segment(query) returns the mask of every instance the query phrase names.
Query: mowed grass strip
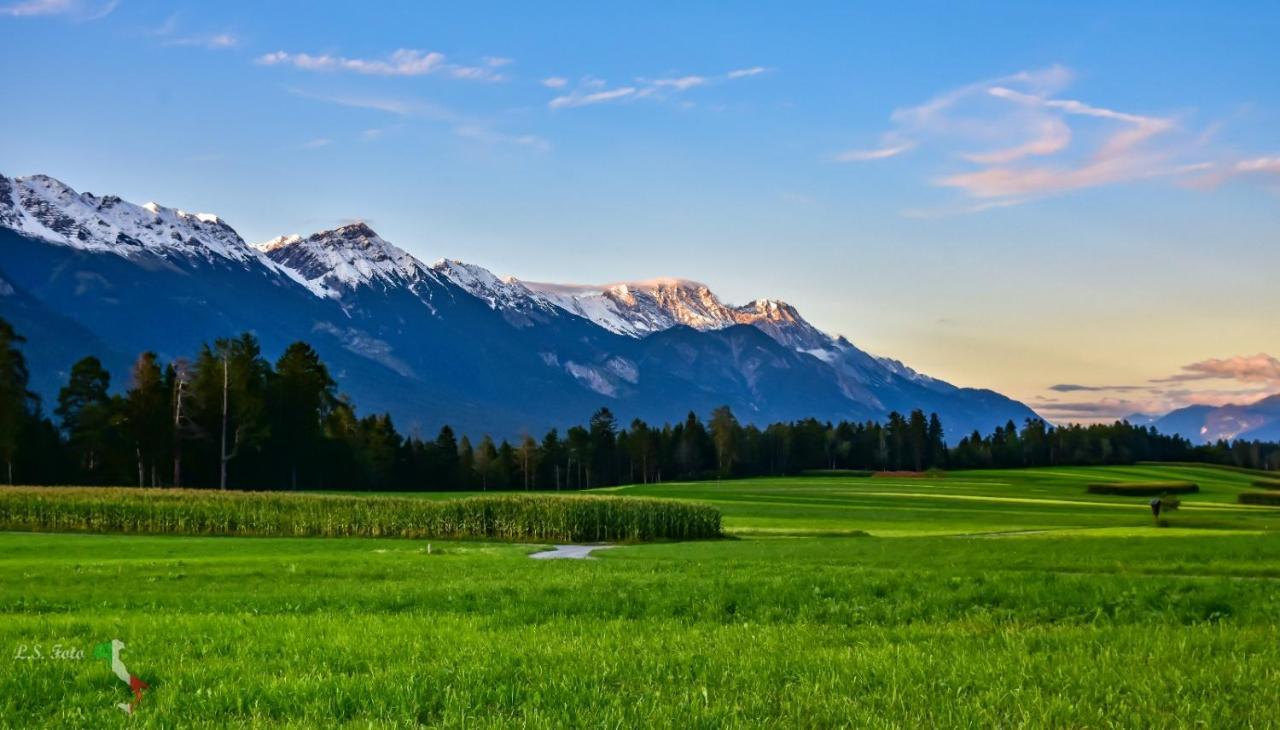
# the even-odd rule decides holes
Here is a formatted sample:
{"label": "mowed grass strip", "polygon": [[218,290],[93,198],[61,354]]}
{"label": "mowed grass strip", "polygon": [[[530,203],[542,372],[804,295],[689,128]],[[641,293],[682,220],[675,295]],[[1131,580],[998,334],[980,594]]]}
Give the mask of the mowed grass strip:
{"label": "mowed grass strip", "polygon": [[509,494],[438,501],[391,497],[364,497],[260,492],[119,488],[0,488],[0,530],[198,535],[325,537],[474,538],[535,541],[631,541],[702,539],[720,536],[720,511],[709,505],[661,499],[588,495],[527,495]]}

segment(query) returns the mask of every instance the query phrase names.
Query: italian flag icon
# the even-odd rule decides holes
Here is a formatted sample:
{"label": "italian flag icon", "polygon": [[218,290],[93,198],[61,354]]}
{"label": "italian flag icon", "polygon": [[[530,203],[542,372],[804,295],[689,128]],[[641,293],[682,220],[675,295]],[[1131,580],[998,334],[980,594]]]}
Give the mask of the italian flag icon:
{"label": "italian flag icon", "polygon": [[123,682],[127,684],[134,697],[132,701],[125,703],[118,703],[117,707],[127,714],[131,715],[142,700],[142,690],[149,688],[148,684],[137,676],[130,673],[120,658],[120,654],[125,648],[125,644],[119,638],[107,643],[102,643],[94,646],[93,657],[108,661],[113,673]]}

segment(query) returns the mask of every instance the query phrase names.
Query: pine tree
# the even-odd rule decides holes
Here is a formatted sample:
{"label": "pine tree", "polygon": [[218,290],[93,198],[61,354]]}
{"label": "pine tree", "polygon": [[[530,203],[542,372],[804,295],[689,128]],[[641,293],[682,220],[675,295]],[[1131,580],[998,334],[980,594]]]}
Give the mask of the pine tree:
{"label": "pine tree", "polygon": [[112,414],[111,402],[108,394],[110,376],[98,358],[90,356],[82,359],[72,366],[68,384],[60,390],[55,414],[61,419],[62,428],[79,465],[90,481],[98,481],[111,428]]}
{"label": "pine tree", "polygon": [[154,352],[145,352],[136,360],[131,373],[131,385],[125,397],[124,412],[126,430],[134,446],[139,486],[146,486],[149,473],[152,486],[158,483],[157,467],[172,440],[172,427],[168,392],[157,356]]}
{"label": "pine tree", "polygon": [[36,398],[28,389],[29,373],[23,353],[18,346],[25,341],[6,320],[0,319],[0,459],[4,460],[7,483],[13,485],[14,462],[17,455],[20,433]]}
{"label": "pine tree", "polygon": [[271,432],[274,455],[280,457],[288,466],[289,483],[292,489],[297,490],[299,465],[306,461],[308,454],[314,453],[322,441],[324,421],[336,403],[336,384],[317,353],[307,343],[295,342],[288,347],[278,360],[268,391],[268,409],[272,422]]}

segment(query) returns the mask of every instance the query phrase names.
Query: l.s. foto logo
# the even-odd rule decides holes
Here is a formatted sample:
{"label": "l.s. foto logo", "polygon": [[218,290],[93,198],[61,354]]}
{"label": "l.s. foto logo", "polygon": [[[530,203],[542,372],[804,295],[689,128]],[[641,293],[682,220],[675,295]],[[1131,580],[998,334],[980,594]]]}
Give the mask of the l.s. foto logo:
{"label": "l.s. foto logo", "polygon": [[143,699],[143,690],[150,686],[136,675],[130,673],[120,658],[120,654],[126,647],[123,641],[116,639],[110,642],[98,644],[94,647],[93,654],[94,659],[102,659],[108,662],[113,673],[123,682],[127,685],[134,696],[133,701],[118,703],[117,707],[130,716]]}

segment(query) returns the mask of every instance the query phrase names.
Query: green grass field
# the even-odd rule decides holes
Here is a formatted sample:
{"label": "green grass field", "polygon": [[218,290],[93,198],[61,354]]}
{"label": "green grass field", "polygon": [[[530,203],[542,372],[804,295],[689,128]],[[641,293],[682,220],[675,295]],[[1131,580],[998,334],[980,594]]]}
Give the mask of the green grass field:
{"label": "green grass field", "polygon": [[[1207,467],[1146,467],[966,472],[931,479],[825,477],[623,487],[609,492],[699,500],[719,505],[732,540],[626,546],[587,561],[533,561],[526,556],[539,546],[467,542],[409,540],[356,538],[215,538],[0,533],[0,668],[0,727],[334,726],[597,727],[850,726],[1275,727],[1280,688],[1280,509],[1235,504],[1255,476]],[[1193,481],[1201,486],[1161,528],[1154,525],[1146,499],[1085,494],[1085,485],[1102,481]],[[114,708],[128,693],[103,662],[87,658],[93,644],[115,638],[126,641],[125,663],[152,685],[134,718]],[[54,646],[83,649],[86,659],[17,659]]]}

